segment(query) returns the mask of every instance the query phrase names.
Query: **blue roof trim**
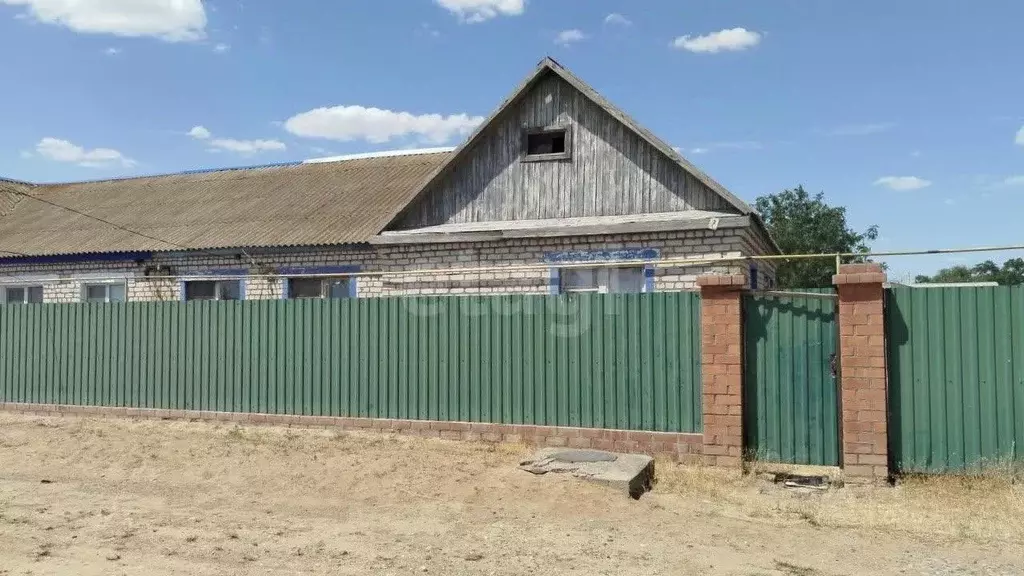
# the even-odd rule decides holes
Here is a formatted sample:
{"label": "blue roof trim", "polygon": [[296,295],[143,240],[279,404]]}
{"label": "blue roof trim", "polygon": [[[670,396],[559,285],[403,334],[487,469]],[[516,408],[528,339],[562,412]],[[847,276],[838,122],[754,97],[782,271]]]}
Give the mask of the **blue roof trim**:
{"label": "blue roof trim", "polygon": [[149,260],[153,257],[153,252],[110,252],[108,253],[100,253],[61,255],[0,257],[0,265],[52,264],[59,263],[102,262],[134,261],[139,260]]}
{"label": "blue roof trim", "polygon": [[273,163],[258,165],[244,166],[240,167],[214,168],[193,169],[180,172],[165,174],[161,174],[139,177],[154,177],[180,175],[197,174],[225,171],[253,170],[270,168],[291,167],[303,165],[303,161],[293,161],[289,162]]}
{"label": "blue roof trim", "polygon": [[548,252],[544,254],[543,260],[547,263],[588,262],[613,261],[642,260],[655,260],[659,258],[660,251],[656,249],[621,249],[617,250],[571,251]]}
{"label": "blue roof trim", "polygon": [[345,273],[359,272],[361,268],[357,265],[337,265],[335,266],[310,266],[288,267],[281,267],[277,269],[278,274],[284,276],[296,276],[320,274]]}
{"label": "blue roof trim", "polygon": [[204,269],[197,271],[184,273],[177,276],[187,279],[191,277],[218,276],[247,276],[250,270],[246,267],[241,268],[235,267],[228,268],[214,268]]}

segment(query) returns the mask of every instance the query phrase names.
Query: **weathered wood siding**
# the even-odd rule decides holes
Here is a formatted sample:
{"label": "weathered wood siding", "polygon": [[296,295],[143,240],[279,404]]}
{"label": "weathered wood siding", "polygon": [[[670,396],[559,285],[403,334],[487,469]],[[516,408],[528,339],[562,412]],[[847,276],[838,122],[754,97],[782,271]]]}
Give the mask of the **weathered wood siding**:
{"label": "weathered wood siding", "polygon": [[[573,87],[554,74],[547,74],[515,105],[494,121],[477,144],[403,216],[396,228],[409,228],[432,225],[489,221],[619,215],[699,209],[737,212],[726,201],[642,139]],[[522,130],[528,127],[568,124],[572,131],[572,159],[560,161],[522,162]]]}

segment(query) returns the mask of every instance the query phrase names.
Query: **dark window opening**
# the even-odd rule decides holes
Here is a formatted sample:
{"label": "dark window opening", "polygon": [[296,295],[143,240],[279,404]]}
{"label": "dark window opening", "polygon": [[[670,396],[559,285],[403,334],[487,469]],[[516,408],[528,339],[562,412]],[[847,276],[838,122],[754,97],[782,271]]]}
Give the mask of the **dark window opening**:
{"label": "dark window opening", "polygon": [[532,133],[527,135],[527,155],[531,156],[536,155],[559,154],[563,154],[567,152],[566,141],[566,130],[555,130]]}
{"label": "dark window opening", "polygon": [[20,304],[43,303],[43,286],[20,286],[18,287],[7,287],[5,291],[5,301],[9,304]]}
{"label": "dark window opening", "polygon": [[185,283],[185,301],[206,300],[241,300],[241,281],[237,280],[226,280],[224,281],[189,281]]}
{"label": "dark window opening", "polygon": [[321,298],[336,299],[347,298],[351,296],[350,288],[351,278],[316,277],[312,278],[288,278],[288,298],[294,299],[309,298]]}

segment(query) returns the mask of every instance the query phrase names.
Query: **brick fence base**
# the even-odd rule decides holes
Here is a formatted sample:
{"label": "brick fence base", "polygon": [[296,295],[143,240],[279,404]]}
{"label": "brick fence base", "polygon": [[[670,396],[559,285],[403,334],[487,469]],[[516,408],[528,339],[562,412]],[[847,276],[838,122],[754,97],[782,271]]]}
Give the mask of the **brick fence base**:
{"label": "brick fence base", "polygon": [[61,416],[65,415],[233,422],[238,423],[306,427],[326,427],[347,430],[377,431],[454,440],[518,443],[533,445],[561,446],[642,453],[665,456],[684,463],[700,463],[704,435],[697,433],[677,433],[566,427],[437,421],[238,413],[206,411],[11,403],[0,403],[0,411],[46,416]]}

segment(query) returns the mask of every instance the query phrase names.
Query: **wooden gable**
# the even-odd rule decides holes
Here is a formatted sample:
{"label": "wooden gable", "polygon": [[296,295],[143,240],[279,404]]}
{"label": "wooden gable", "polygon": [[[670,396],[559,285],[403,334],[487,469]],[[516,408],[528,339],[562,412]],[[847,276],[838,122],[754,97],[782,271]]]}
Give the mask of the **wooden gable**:
{"label": "wooden gable", "polygon": [[[513,220],[629,215],[697,210],[749,214],[749,208],[683,160],[679,155],[641,129],[604,102],[595,100],[595,93],[585,93],[576,79],[544,64],[453,157],[394,222],[390,229],[408,229],[434,225]],[[543,128],[566,129],[568,151],[564,158],[534,161],[526,155],[526,133]]]}

